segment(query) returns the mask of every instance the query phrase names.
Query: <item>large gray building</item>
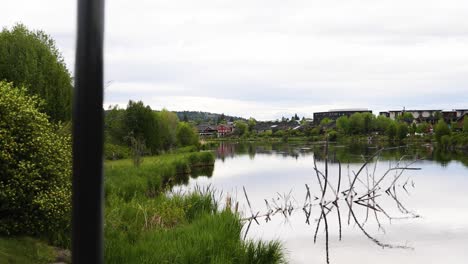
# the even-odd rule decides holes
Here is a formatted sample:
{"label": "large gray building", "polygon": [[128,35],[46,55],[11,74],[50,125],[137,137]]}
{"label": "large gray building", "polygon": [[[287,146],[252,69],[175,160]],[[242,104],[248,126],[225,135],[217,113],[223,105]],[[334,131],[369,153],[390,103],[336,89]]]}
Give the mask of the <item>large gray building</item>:
{"label": "large gray building", "polygon": [[339,117],[344,116],[348,116],[348,117],[355,113],[372,113],[372,111],[367,109],[333,109],[335,110],[330,110],[327,112],[317,112],[313,114],[314,118],[314,124],[316,125],[320,124],[320,123],[323,119],[328,118],[332,120],[337,120]]}

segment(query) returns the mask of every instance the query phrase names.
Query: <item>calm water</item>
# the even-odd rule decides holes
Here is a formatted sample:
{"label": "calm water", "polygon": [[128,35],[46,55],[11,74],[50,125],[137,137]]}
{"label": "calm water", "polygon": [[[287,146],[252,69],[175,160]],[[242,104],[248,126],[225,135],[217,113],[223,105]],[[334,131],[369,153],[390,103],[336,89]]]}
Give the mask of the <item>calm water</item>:
{"label": "calm water", "polygon": [[[341,203],[342,238],[339,242],[338,216],[335,209],[327,215],[329,235],[329,251],[330,263],[445,263],[464,264],[468,263],[468,165],[466,153],[439,153],[426,146],[417,146],[385,152],[377,163],[370,164],[367,173],[372,174],[375,166],[375,178],[379,178],[390,167],[395,166],[397,161],[403,156],[403,163],[411,162],[416,157],[422,159],[411,166],[422,169],[407,171],[400,177],[395,189],[399,201],[409,211],[420,216],[419,218],[389,220],[382,212],[377,215],[383,229],[379,229],[373,211],[369,210],[366,222],[367,206],[353,206],[356,217],[368,234],[384,243],[407,246],[414,249],[382,248],[369,239],[351,218],[348,226],[348,212],[346,202]],[[303,206],[306,194],[305,183],[311,187],[312,196],[321,197],[320,189],[314,169],[314,152],[317,160],[317,168],[324,170],[324,147],[279,144],[273,145],[233,144],[222,144],[215,149],[218,157],[211,177],[200,177],[190,180],[188,188],[198,185],[211,185],[224,194],[228,193],[239,202],[239,208],[247,217],[250,212],[241,187],[246,188],[254,213],[267,211],[264,199],[282,202],[277,196],[290,193],[289,204],[299,208]],[[306,224],[306,216],[301,209],[293,210],[287,218],[280,214],[272,216],[272,221],[266,223],[264,218],[259,218],[260,226],[253,222],[246,237],[253,239],[277,239],[283,242],[291,263],[326,263],[325,232],[322,221],[315,245],[314,236],[317,221],[322,212],[316,205],[311,212],[310,224]],[[335,161],[339,159],[342,163],[342,190],[349,186],[348,175],[359,170],[363,157],[375,153],[377,146],[331,146],[329,152],[330,161],[329,172],[329,179],[336,189],[338,178],[338,165]],[[389,216],[405,216],[399,210],[395,202],[384,190],[380,190],[381,197],[375,198]],[[366,192],[366,180],[373,178],[364,176],[361,182],[355,184],[357,192]],[[383,180],[383,186],[390,185],[395,176],[393,172]],[[326,199],[330,200],[334,197],[329,189]],[[401,187],[405,183],[406,191]]]}

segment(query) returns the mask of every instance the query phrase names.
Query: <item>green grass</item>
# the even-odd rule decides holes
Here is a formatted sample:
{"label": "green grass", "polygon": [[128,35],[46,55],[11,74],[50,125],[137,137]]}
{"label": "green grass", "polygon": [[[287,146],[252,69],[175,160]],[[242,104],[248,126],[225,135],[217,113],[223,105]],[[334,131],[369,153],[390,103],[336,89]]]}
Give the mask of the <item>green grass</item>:
{"label": "green grass", "polygon": [[128,159],[113,161],[107,161],[104,163],[105,173],[105,189],[106,197],[116,195],[128,201],[135,197],[153,197],[163,192],[174,185],[187,183],[192,172],[194,170],[194,177],[200,174],[196,168],[203,167],[212,167],[214,164],[214,154],[211,152],[194,152],[190,153],[167,154],[148,157],[144,157],[143,163],[138,167],[133,166],[132,160]]}
{"label": "green grass", "polygon": [[242,224],[239,215],[219,208],[212,189],[195,189],[191,193],[177,194],[167,192],[173,185],[186,183],[189,179],[189,175],[196,177],[201,174],[211,175],[215,156],[210,152],[180,153],[146,157],[140,167],[134,167],[131,160],[105,161],[106,208],[105,213],[105,263],[253,263],[279,263],[284,262],[283,250],[279,241],[263,242],[245,241],[241,239]]}
{"label": "green grass", "polygon": [[26,264],[35,263],[39,264],[44,263],[51,263],[55,261],[55,252],[54,248],[47,245],[47,243],[41,241],[36,239],[26,237],[22,238],[12,238],[0,237],[0,263],[5,264],[15,263],[16,264]]}
{"label": "green grass", "polygon": [[106,263],[280,263],[284,261],[281,244],[276,241],[267,243],[248,241],[243,241],[240,237],[242,226],[239,216],[227,210],[219,211],[210,191],[205,193],[195,192],[187,195],[161,196],[155,199],[143,201],[133,200],[128,203],[121,203],[117,201],[113,210],[108,210],[105,232],[106,244],[105,259]]}

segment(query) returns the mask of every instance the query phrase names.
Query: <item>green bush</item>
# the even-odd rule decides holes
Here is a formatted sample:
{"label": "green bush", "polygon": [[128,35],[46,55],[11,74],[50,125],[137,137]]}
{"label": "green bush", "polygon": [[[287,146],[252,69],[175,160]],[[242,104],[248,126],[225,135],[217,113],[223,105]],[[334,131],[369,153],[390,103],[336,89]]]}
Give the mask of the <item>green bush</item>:
{"label": "green bush", "polygon": [[338,137],[338,133],[336,131],[332,131],[328,133],[328,140],[332,142],[335,142],[336,141]]}
{"label": "green bush", "polygon": [[131,155],[131,151],[128,147],[107,143],[104,146],[104,153],[105,159],[110,160],[115,160],[129,158]]}
{"label": "green bush", "polygon": [[54,243],[65,244],[68,238],[71,203],[70,197],[71,189],[71,152],[69,136],[60,135],[55,132],[53,125],[49,123],[48,116],[38,111],[39,98],[27,96],[25,89],[16,89],[10,83],[0,82],[0,206],[0,234],[6,235],[21,234],[47,237]]}

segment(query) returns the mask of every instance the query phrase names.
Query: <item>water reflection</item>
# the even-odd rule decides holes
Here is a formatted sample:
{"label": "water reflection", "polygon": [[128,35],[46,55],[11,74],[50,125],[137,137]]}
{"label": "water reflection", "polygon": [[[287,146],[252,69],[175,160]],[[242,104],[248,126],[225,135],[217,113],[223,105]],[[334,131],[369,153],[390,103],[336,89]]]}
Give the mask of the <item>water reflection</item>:
{"label": "water reflection", "polygon": [[[329,161],[335,164],[338,160],[344,163],[360,163],[368,157],[375,153],[376,149],[389,148],[380,157],[381,160],[395,160],[403,158],[407,159],[415,157],[421,159],[434,161],[444,166],[451,161],[459,161],[463,164],[468,167],[468,153],[460,150],[456,151],[445,151],[435,148],[429,144],[414,144],[403,146],[397,148],[383,144],[376,144],[372,145],[359,143],[348,145],[329,144]],[[240,155],[248,155],[252,160],[256,154],[277,155],[296,158],[306,156],[310,156],[315,154],[316,159],[320,161],[324,160],[325,150],[325,144],[321,143],[316,144],[306,143],[287,143],[277,142],[273,143],[263,142],[239,142],[235,143],[229,142],[220,142],[215,150],[218,159],[224,162],[226,158],[233,158]]]}
{"label": "water reflection", "polygon": [[[390,166],[394,166],[400,159],[407,162],[415,158],[422,158],[413,166],[422,168],[422,171],[410,171],[404,174],[395,189],[398,200],[406,210],[422,217],[414,219],[389,219],[383,213],[379,214],[379,224],[375,219],[373,209],[353,203],[353,212],[357,220],[370,236],[386,244],[408,246],[415,250],[397,249],[383,249],[367,237],[355,222],[350,214],[346,203],[339,204],[342,226],[339,233],[338,209],[334,208],[328,215],[328,209],[324,209],[327,218],[328,236],[331,263],[453,263],[468,263],[465,247],[468,243],[468,182],[467,155],[462,153],[445,153],[424,145],[418,145],[391,150],[382,153],[380,162],[370,164],[369,169],[363,173],[371,173],[376,164],[376,175],[382,175]],[[281,200],[286,200],[295,207],[301,208],[287,213],[288,217],[271,217],[266,225],[266,217],[257,218],[260,224],[252,223],[246,238],[255,239],[280,239],[285,246],[291,263],[324,263],[324,253],[326,249],[326,234],[322,218],[314,245],[314,236],[322,211],[321,206],[313,206],[311,211],[306,214],[302,209],[307,192],[305,184],[310,187],[310,197],[316,204],[321,198],[321,192],[314,169],[314,153],[318,169],[323,170],[325,165],[323,145],[305,144],[285,144],[281,143],[269,144],[229,144],[223,143],[214,148],[218,158],[211,178],[201,177],[190,180],[187,188],[192,188],[196,185],[211,185],[215,188],[229,194],[240,203],[239,210],[245,213],[244,217],[252,216],[242,189],[245,185],[254,214],[268,212],[265,198],[274,211],[272,199],[279,204]],[[343,183],[348,185],[354,172],[358,171],[363,159],[375,152],[381,146],[369,146],[356,144],[352,146],[331,145],[329,153],[329,180],[337,185],[339,170],[338,160],[342,161]],[[387,194],[383,188],[378,199],[382,199],[378,205],[390,216],[397,216],[402,213],[392,197],[395,193]],[[367,192],[367,180],[363,177],[363,183],[357,182],[357,193]],[[325,200],[332,201],[335,193],[329,190]],[[389,180],[395,175],[391,174]]]}

